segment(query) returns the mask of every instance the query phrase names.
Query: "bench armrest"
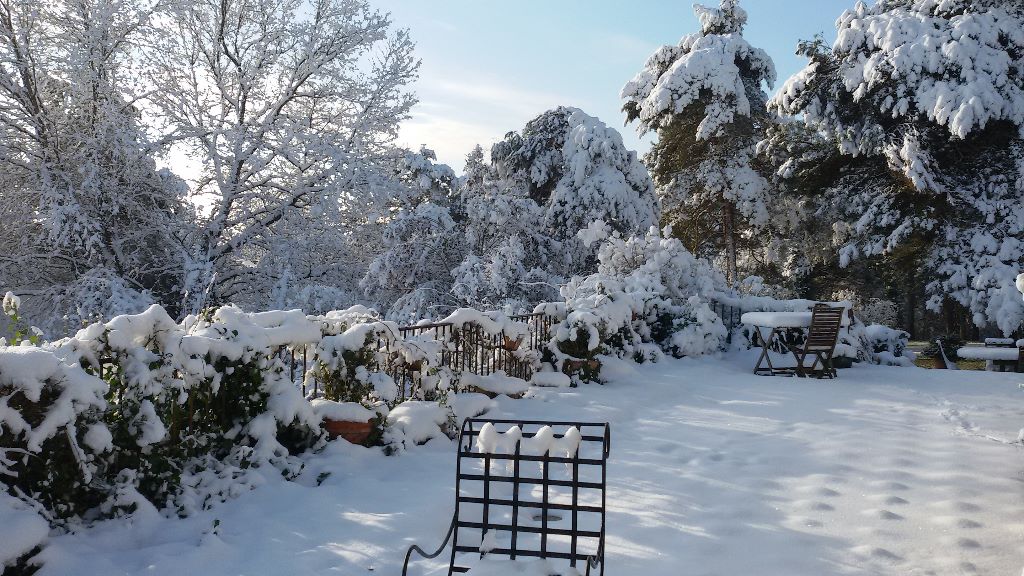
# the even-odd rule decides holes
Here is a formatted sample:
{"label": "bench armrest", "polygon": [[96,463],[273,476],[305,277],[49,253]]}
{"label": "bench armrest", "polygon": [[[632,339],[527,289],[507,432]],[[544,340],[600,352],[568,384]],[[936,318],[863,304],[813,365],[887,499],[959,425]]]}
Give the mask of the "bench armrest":
{"label": "bench armrest", "polygon": [[407,569],[413,552],[415,552],[424,559],[431,559],[435,558],[441,554],[447,546],[454,532],[457,518],[453,515],[452,521],[444,540],[435,552],[429,554],[417,545],[413,545],[408,549],[403,566],[402,576],[407,576]]}

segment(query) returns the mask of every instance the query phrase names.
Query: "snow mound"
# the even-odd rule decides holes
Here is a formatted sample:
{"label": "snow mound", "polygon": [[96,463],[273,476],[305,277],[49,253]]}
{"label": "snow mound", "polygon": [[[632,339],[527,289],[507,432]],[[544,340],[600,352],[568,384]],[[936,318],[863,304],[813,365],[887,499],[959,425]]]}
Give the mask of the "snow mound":
{"label": "snow mound", "polygon": [[475,418],[484,415],[496,406],[495,401],[486,395],[479,393],[459,393],[450,397],[449,401],[456,418],[457,423],[460,427],[465,420],[471,418]]}
{"label": "snow mound", "polygon": [[571,379],[565,374],[558,372],[538,372],[533,374],[530,384],[534,386],[543,387],[549,387],[558,388],[571,386]]}
{"label": "snow mound", "polygon": [[0,567],[13,564],[17,559],[45,542],[49,533],[48,523],[25,503],[0,491]]}
{"label": "snow mound", "polygon": [[312,400],[311,404],[315,413],[323,418],[337,421],[358,422],[366,422],[376,417],[376,413],[357,403],[351,402],[337,402],[318,398]]}
{"label": "snow mound", "polygon": [[449,411],[436,402],[424,401],[406,401],[389,412],[387,419],[387,431],[385,435],[385,443],[391,445],[409,447],[423,444],[436,438],[449,438],[444,430],[449,426]]}
{"label": "snow mound", "polygon": [[504,394],[511,397],[515,397],[522,396],[525,392],[529,390],[529,383],[521,379],[509,376],[503,371],[499,370],[493,374],[483,376],[467,373],[462,376],[461,382],[464,386],[474,388],[488,393],[499,394]]}

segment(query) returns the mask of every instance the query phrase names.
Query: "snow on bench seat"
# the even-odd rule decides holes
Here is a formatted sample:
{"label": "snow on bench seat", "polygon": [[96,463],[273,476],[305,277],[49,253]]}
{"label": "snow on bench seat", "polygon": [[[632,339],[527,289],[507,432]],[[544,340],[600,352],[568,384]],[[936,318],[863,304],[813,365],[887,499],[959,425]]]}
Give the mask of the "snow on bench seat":
{"label": "snow on bench seat", "polygon": [[960,348],[957,353],[959,357],[964,359],[994,361],[1014,361],[1019,359],[1020,351],[1017,347],[979,347],[976,346]]}

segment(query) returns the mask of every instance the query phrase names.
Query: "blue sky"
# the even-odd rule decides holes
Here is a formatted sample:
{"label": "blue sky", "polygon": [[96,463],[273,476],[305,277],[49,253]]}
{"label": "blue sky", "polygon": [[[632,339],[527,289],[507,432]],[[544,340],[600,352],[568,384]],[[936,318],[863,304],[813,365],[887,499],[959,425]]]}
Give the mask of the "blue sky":
{"label": "blue sky", "polygon": [[[677,43],[682,36],[699,28],[690,2],[665,0],[520,0],[505,2],[477,0],[373,0],[380,9],[390,11],[397,26],[410,28],[422,64],[420,78],[414,88],[421,100],[402,129],[401,143],[417,149],[423,143],[434,149],[441,160],[461,172],[465,156],[476,142],[487,147],[510,130],[519,130],[531,118],[557,105],[575,105],[621,131],[628,146],[645,152],[649,144],[637,137],[633,126],[623,127],[619,89],[640,70],[649,55],[660,45]],[[747,0],[742,4],[750,15],[745,35],[753,45],[765,49],[774,59],[780,76],[775,88],[804,65],[804,60],[794,55],[797,42],[822,32],[830,43],[834,38],[834,21],[856,0]]]}

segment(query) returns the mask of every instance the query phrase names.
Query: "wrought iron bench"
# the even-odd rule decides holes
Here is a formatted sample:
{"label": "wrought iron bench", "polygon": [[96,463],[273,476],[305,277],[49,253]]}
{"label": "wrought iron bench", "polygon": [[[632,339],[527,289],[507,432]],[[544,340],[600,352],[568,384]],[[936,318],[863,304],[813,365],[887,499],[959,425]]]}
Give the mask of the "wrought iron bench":
{"label": "wrought iron bench", "polygon": [[439,557],[451,541],[451,554],[447,575],[470,571],[464,561],[494,556],[565,561],[572,568],[585,563],[587,576],[594,568],[604,575],[605,509],[607,462],[610,451],[610,428],[607,423],[551,422],[508,420],[470,419],[463,424],[458,444],[455,510],[444,542],[432,554],[413,544],[407,552],[402,574],[406,576],[413,553],[428,559]]}

